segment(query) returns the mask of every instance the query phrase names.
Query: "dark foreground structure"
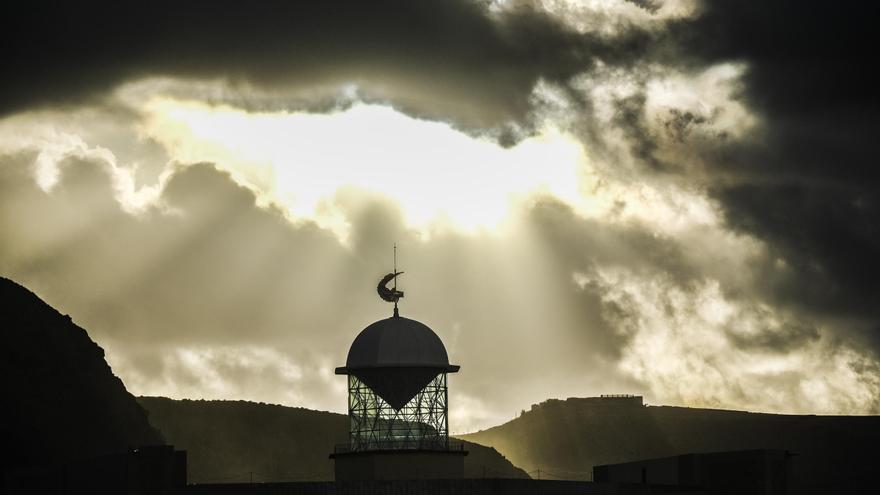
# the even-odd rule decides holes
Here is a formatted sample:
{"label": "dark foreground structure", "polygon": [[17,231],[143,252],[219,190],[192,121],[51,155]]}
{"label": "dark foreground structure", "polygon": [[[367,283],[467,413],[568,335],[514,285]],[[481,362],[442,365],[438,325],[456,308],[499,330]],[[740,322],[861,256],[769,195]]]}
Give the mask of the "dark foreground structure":
{"label": "dark foreground structure", "polygon": [[33,466],[11,467],[0,472],[0,495],[23,495],[27,494],[42,495],[170,495],[184,493],[186,486],[186,453],[169,445],[132,448],[125,452],[84,459],[54,466]]}
{"label": "dark foreground structure", "polygon": [[657,494],[672,495],[676,494],[705,495],[703,490],[693,487],[681,487],[632,483],[596,483],[592,482],[512,479],[447,479],[443,480],[406,480],[292,483],[189,485],[186,495],[410,495],[652,495]]}
{"label": "dark foreground structure", "polygon": [[748,450],[742,451],[688,454],[669,457],[598,466],[593,467],[593,479],[598,482],[639,483],[649,483],[669,485],[686,485],[703,487],[708,495],[787,495],[791,493],[792,454],[783,450]]}

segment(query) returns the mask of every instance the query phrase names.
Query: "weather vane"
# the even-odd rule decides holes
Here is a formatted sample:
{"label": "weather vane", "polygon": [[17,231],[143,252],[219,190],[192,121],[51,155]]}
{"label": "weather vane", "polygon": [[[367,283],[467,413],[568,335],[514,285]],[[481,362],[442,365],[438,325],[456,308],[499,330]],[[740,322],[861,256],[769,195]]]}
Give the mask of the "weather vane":
{"label": "weather vane", "polygon": [[[398,309],[398,300],[404,297],[404,292],[397,289],[397,276],[403,274],[403,271],[398,272],[396,265],[396,242],[393,248],[394,252],[393,267],[393,272],[387,274],[381,279],[377,287],[377,291],[381,299],[385,301],[394,303],[394,311],[393,315],[397,317],[399,316]],[[394,284],[393,288],[388,288],[387,285],[393,278]]]}

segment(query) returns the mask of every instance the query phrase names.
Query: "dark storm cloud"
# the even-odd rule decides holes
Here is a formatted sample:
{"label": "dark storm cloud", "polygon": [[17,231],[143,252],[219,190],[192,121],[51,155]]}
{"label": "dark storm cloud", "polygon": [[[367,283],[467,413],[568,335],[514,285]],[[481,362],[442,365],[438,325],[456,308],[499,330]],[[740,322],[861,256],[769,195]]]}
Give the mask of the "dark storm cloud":
{"label": "dark storm cloud", "polygon": [[744,155],[729,164],[730,172],[742,177],[809,183],[817,181],[831,185],[877,183],[878,174],[874,166],[875,156],[871,143],[880,128],[876,84],[869,75],[866,61],[871,60],[877,39],[875,25],[876,5],[862,3],[829,5],[823,2],[740,2],[732,0],[716,0],[708,2],[702,16],[693,23],[694,53],[709,60],[742,60],[749,63],[742,94],[754,111],[767,121],[761,141],[739,151]]}
{"label": "dark storm cloud", "polygon": [[880,132],[880,111],[875,80],[867,74],[876,44],[876,5],[861,3],[850,5],[816,2],[744,2],[725,0],[708,2],[702,16],[693,24],[694,52],[708,59],[744,60],[749,64],[742,93],[747,104],[764,120],[760,136],[749,142],[725,147],[713,171],[723,178],[712,186],[713,194],[723,203],[730,225],[766,240],[774,254],[785,261],[790,269],[773,285],[779,297],[808,308],[844,315],[862,314],[876,320],[880,315],[876,301],[880,293],[880,206],[877,199],[880,188],[875,141]]}
{"label": "dark storm cloud", "polygon": [[[706,123],[706,117],[674,110],[662,124],[663,136],[651,131],[646,115],[644,89],[617,101],[613,124],[625,136],[632,158],[643,167],[645,181],[658,172],[664,177],[703,184],[720,203],[727,223],[736,230],[765,240],[771,253],[769,265],[755,268],[767,273],[763,296],[817,316],[855,317],[877,322],[880,308],[875,302],[880,294],[880,203],[880,174],[876,165],[876,136],[880,135],[880,112],[875,79],[868,74],[877,40],[874,4],[834,5],[818,2],[707,0],[695,18],[669,24],[662,45],[675,53],[675,65],[686,72],[725,62],[745,63],[745,72],[736,97],[761,121],[756,130],[741,140],[720,134],[711,139],[690,139],[689,131]],[[683,145],[699,155],[700,171],[668,154],[660,153],[660,138]],[[590,144],[596,149],[602,146],[602,129],[591,128]],[[635,66],[635,80],[643,85],[645,76]]]}
{"label": "dark storm cloud", "polygon": [[651,13],[655,13],[659,10],[662,5],[662,1],[654,0],[624,0],[624,1],[635,5]]}
{"label": "dark storm cloud", "polygon": [[869,185],[840,186],[817,184],[802,184],[795,180],[787,184],[746,184],[717,189],[716,194],[726,205],[728,223],[738,229],[752,233],[767,241],[772,255],[781,261],[782,266],[766,272],[768,286],[776,291],[775,298],[808,309],[813,308],[829,311],[839,315],[869,315],[872,319],[880,316],[876,302],[880,291],[880,260],[876,257],[880,250],[880,230],[877,223],[880,217],[876,189]]}
{"label": "dark storm cloud", "polygon": [[367,2],[206,1],[121,3],[117,2],[53,3],[25,2],[5,7],[0,37],[8,70],[0,83],[0,114],[40,106],[88,101],[100,98],[122,82],[150,76],[167,76],[198,79],[225,78],[233,85],[247,83],[268,89],[324,87],[354,82],[361,83],[368,99],[387,99],[408,110],[454,121],[463,126],[491,125],[523,117],[528,110],[528,96],[539,77],[560,82],[592,65],[595,57],[629,63],[649,46],[653,35],[632,29],[612,40],[576,34],[528,1],[490,16],[483,3],[463,0],[439,0],[424,2],[382,0]]}

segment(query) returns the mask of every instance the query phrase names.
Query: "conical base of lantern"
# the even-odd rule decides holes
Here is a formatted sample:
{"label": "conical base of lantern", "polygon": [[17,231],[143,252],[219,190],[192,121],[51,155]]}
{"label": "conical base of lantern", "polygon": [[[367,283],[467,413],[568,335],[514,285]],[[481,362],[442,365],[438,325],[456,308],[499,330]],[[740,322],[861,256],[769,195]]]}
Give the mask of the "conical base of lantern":
{"label": "conical base of lantern", "polygon": [[393,408],[398,411],[422,390],[443,370],[435,368],[402,368],[382,368],[351,370],[353,374]]}

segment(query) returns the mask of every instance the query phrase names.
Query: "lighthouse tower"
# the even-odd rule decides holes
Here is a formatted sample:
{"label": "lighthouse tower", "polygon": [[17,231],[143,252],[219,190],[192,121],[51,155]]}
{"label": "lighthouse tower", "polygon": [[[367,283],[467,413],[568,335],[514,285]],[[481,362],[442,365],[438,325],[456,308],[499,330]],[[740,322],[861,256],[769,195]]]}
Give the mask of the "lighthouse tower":
{"label": "lighthouse tower", "polygon": [[[393,316],[370,324],[356,336],[350,348],[345,366],[336,369],[336,374],[346,375],[348,382],[348,412],[350,420],[349,442],[336,447],[331,457],[335,462],[335,476],[338,481],[350,480],[426,479],[459,478],[463,477],[463,460],[467,453],[460,442],[449,440],[447,374],[458,372],[459,366],[449,364],[447,352],[440,338],[425,324],[399,315],[397,303],[404,293],[396,289],[396,277],[402,273],[394,271],[383,278],[378,287],[379,297],[394,304]],[[393,279],[395,283],[393,290],[386,285]]]}

